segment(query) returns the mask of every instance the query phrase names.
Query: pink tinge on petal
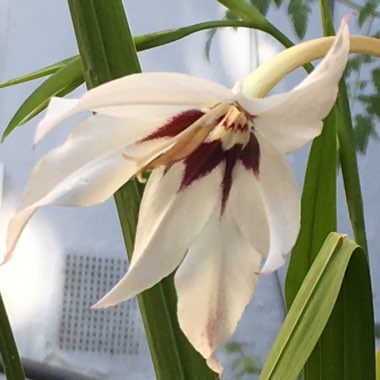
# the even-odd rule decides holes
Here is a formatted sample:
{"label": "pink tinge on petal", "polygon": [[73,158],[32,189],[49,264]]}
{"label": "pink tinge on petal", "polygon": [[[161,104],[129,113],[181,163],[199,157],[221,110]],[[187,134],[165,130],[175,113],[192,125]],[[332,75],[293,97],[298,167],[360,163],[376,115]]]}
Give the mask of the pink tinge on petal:
{"label": "pink tinge on petal", "polygon": [[176,136],[185,130],[200,118],[204,115],[204,112],[196,109],[190,109],[174,116],[161,127],[144,138],[139,142],[144,142],[156,139]]}

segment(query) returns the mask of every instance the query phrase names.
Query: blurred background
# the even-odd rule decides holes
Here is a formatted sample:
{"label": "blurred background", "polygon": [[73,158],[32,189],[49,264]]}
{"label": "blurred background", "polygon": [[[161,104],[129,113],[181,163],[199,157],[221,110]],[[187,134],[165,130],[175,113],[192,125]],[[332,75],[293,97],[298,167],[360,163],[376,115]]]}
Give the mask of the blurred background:
{"label": "blurred background", "polygon": [[[0,269],[0,290],[9,313],[21,354],[32,371],[43,373],[41,379],[104,379],[117,380],[127,378],[131,380],[155,379],[136,299],[105,311],[90,311],[89,307],[117,282],[127,268],[126,256],[113,198],[104,204],[86,209],[45,208],[39,211],[28,226],[20,241],[13,261]],[[43,0],[0,0],[0,82],[38,69],[76,54],[77,48],[66,1],[47,2]],[[169,45],[138,53],[144,71],[174,71],[204,77],[230,86],[283,48],[269,36],[260,32],[227,28],[214,33],[201,32]],[[380,201],[380,152],[377,139],[378,113],[375,120],[367,116],[366,109],[380,101],[371,95],[379,91],[378,62],[373,63],[353,56],[349,81],[352,105],[356,123],[356,140],[360,154],[359,159],[373,279],[380,279],[380,233]],[[283,285],[286,267],[277,273],[261,278],[255,295],[233,337],[220,351],[226,370],[225,379],[253,379],[264,362],[284,317]],[[25,187],[33,166],[42,155],[63,141],[79,118],[73,118],[46,138],[36,149],[32,151],[32,140],[39,116],[24,126],[16,129],[0,148],[1,207],[0,212],[0,256],[5,250],[5,235],[7,223]],[[124,1],[133,35],[138,35],[226,17],[225,9],[215,1],[194,0],[185,2],[142,0],[138,1]],[[318,2],[311,0],[284,1],[278,9],[272,1],[252,1],[260,7],[269,6],[266,17],[294,41],[322,36]],[[337,27],[343,14],[356,9],[359,15],[351,23],[352,33],[376,34],[380,28],[378,0],[366,1],[364,6],[348,0],[331,2]],[[43,80],[31,82],[0,90],[0,125],[2,132],[22,102]],[[288,158],[301,188],[308,154],[308,147]],[[339,231],[351,235],[341,182],[339,180]],[[275,92],[289,90],[304,77],[305,73],[299,70],[277,86]],[[375,313],[378,319],[380,310],[379,281],[373,281]],[[70,96],[80,95],[86,90],[83,86]],[[61,372],[56,368],[64,368],[73,372]],[[205,50],[209,45],[208,58]]]}

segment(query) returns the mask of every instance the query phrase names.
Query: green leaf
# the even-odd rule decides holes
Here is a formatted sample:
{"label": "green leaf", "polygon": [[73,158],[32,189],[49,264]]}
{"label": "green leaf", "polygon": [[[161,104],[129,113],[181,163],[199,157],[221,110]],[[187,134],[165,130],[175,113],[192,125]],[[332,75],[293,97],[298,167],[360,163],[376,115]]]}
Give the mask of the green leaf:
{"label": "green leaf", "polygon": [[[310,266],[315,257],[319,242],[332,226],[336,224],[335,180],[335,174],[332,169],[336,167],[336,152],[332,149],[327,151],[323,157],[321,153],[323,148],[319,143],[326,137],[327,122],[321,137],[313,143],[307,171],[302,199],[302,224],[299,238],[292,255],[286,282],[286,295],[288,307],[292,304],[308,265]],[[345,321],[349,320],[354,314],[343,296],[339,296],[333,311],[322,335],[312,354],[305,365],[304,375],[306,380],[326,378],[327,379],[345,379],[347,372],[346,358],[357,352],[357,347],[343,344],[351,339],[351,330],[345,327]],[[345,88],[341,85],[338,100],[340,114],[335,111],[335,116],[340,144],[340,158],[351,220],[356,241],[360,243],[366,253],[366,241],[362,208],[360,186],[357,170],[355,151],[351,132],[348,124],[350,120],[350,113],[346,97]],[[322,1],[323,24],[325,33],[331,34],[333,30],[327,1]],[[336,136],[335,131],[330,137],[334,142],[325,140],[325,144],[333,143],[335,146]],[[357,364],[366,360],[366,351],[363,355],[358,357]],[[371,346],[371,340],[367,337],[367,346]],[[345,286],[350,287],[356,284],[349,283]],[[370,311],[363,309],[363,315]],[[320,171],[325,165],[326,171]],[[331,202],[327,201],[330,196]],[[355,368],[351,371],[355,372]]]}
{"label": "green leaf", "polygon": [[367,1],[364,5],[360,10],[359,12],[358,23],[361,28],[363,25],[369,17],[373,17],[377,6],[377,1]]}
{"label": "green leaf", "polygon": [[16,345],[6,311],[2,298],[0,293],[0,352],[3,364],[5,374],[8,380],[25,380],[25,377],[22,365],[19,356]]}
{"label": "green leaf", "polygon": [[250,0],[251,5],[258,9],[263,15],[266,15],[268,11],[270,4],[270,0]]}
{"label": "green leaf", "polygon": [[337,152],[336,135],[336,112],[333,110],[325,121],[323,130],[320,136],[314,140],[310,152],[306,171],[304,184],[301,201],[301,228],[298,238],[291,255],[285,285],[285,292],[288,308],[290,307],[312,263],[317,255],[320,248],[329,233],[336,230],[336,156]]}
{"label": "green leaf", "polygon": [[23,83],[43,77],[54,73],[64,66],[69,63],[73,60],[77,59],[77,55],[58,62],[28,74],[9,80],[0,84],[0,88],[3,88]]}
{"label": "green leaf", "polygon": [[251,23],[251,27],[265,32],[271,35],[287,48],[294,45],[282,32],[267,20],[261,13],[258,9],[245,2],[244,0],[218,0],[218,2],[222,4],[242,19],[243,21]]}
{"label": "green leaf", "polygon": [[274,2],[277,8],[279,8],[282,4],[282,0],[274,0]]}
{"label": "green leaf", "polygon": [[[69,0],[69,5],[80,52],[82,58],[86,82],[90,88],[113,79],[141,71],[131,34],[121,1],[85,0]],[[204,359],[195,351],[181,331],[178,324],[176,310],[176,296],[172,274],[150,289],[138,296],[139,303],[156,374],[157,380],[167,380],[216,379],[216,375],[207,366]],[[142,185],[135,181],[130,181],[115,194],[115,198],[128,256],[132,255],[136,229],[138,213],[142,192]]]}
{"label": "green leaf", "polygon": [[362,115],[360,114],[355,116],[354,138],[356,150],[357,151],[363,154],[365,154],[369,142],[371,138],[378,140],[379,137],[374,127],[373,121],[371,115]]}
{"label": "green leaf", "polygon": [[309,0],[290,0],[288,7],[288,13],[291,18],[295,31],[297,35],[300,39],[304,38],[311,9],[309,2]]}
{"label": "green leaf", "polygon": [[216,34],[217,30],[216,28],[214,29],[212,29],[207,32],[207,39],[205,45],[205,54],[208,61],[210,61],[210,57],[211,45],[214,38]]}
{"label": "green leaf", "polygon": [[230,342],[225,345],[225,349],[227,353],[231,354],[232,353],[240,352],[242,347],[242,344],[237,342]]}
{"label": "green leaf", "polygon": [[79,57],[75,57],[59,69],[38,87],[23,103],[12,118],[3,134],[2,140],[3,142],[15,128],[25,123],[45,109],[51,97],[56,96],[64,96],[83,83],[83,78],[81,62]]}
{"label": "green leaf", "polygon": [[[331,233],[326,240],[310,269],[291,307],[274,344],[260,376],[259,380],[280,379],[287,379],[291,380],[297,377],[325,328],[333,309],[342,302],[347,310],[346,319],[342,321],[341,329],[351,332],[345,336],[347,340],[335,343],[346,346],[344,361],[338,364],[344,369],[343,375],[330,376],[333,370],[326,373],[315,372],[313,378],[320,379],[374,379],[375,373],[374,353],[375,349],[373,335],[373,315],[371,285],[368,264],[365,253],[356,243],[337,233]],[[334,346],[330,348],[332,356],[338,347]],[[306,373],[304,378],[309,378]]]}

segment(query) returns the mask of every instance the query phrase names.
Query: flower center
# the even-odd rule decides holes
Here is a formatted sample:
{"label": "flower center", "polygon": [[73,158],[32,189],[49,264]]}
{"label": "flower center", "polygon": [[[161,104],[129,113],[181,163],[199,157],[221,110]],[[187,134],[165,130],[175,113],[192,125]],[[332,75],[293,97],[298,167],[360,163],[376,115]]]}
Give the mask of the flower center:
{"label": "flower center", "polygon": [[251,132],[253,128],[253,117],[240,108],[237,104],[219,103],[212,107],[206,112],[195,110],[190,110],[175,116],[167,123],[152,134],[142,140],[141,143],[161,138],[172,138],[174,143],[170,148],[144,166],[143,170],[148,171],[162,165],[166,166],[167,170],[175,163],[183,160],[197,150],[202,144],[217,141],[221,142],[223,150],[226,151],[237,145],[244,148],[249,141]]}

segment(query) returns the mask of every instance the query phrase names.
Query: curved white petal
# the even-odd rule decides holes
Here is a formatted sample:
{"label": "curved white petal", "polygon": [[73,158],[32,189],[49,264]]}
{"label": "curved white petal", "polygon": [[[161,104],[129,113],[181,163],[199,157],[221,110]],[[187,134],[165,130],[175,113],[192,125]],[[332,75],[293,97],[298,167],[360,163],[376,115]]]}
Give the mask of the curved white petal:
{"label": "curved white petal", "polygon": [[259,254],[263,257],[267,257],[270,246],[270,232],[267,215],[265,201],[259,181],[251,170],[247,170],[239,161],[234,169],[234,176],[231,191],[228,200],[232,216],[244,237]]}
{"label": "curved white petal", "polygon": [[184,168],[183,164],[175,164],[166,174],[161,166],[153,171],[145,190],[140,210],[135,247],[128,272],[111,291],[98,302],[95,307],[108,307],[126,300],[151,287],[175,270],[179,265],[192,241],[202,229],[215,206],[222,176],[222,167],[217,167],[208,175],[195,181],[187,188],[178,192],[182,179]]}
{"label": "curved white petal", "polygon": [[111,81],[88,91],[76,103],[72,102],[72,107],[66,107],[65,103],[54,97],[45,117],[38,126],[35,139],[36,143],[58,124],[68,117],[76,113],[86,111],[92,111],[110,116],[145,119],[146,123],[157,118],[166,118],[192,108],[200,108],[211,105],[221,101],[231,99],[232,91],[221,85],[204,79],[176,73],[144,73],[135,74]]}
{"label": "curved white petal", "polygon": [[190,247],[184,260],[175,275],[175,282],[178,298],[178,315],[180,327],[195,349],[205,357],[210,368],[219,373],[223,372],[222,367],[214,355],[215,349],[228,339],[236,329],[237,324],[252,296],[257,282],[257,274],[260,264],[261,257],[244,238],[230,213],[228,202],[222,218],[220,218],[220,205],[215,208],[212,215],[199,235]]}
{"label": "curved white petal", "polygon": [[78,112],[77,107],[79,99],[68,99],[64,98],[53,97],[50,101],[44,118],[40,122],[37,128],[34,140],[34,144],[36,144],[49,132],[57,125],[67,118],[74,114]]}
{"label": "curved white petal", "polygon": [[[67,177],[91,161],[116,150],[122,151],[125,147],[139,139],[158,126],[154,123],[144,123],[140,121],[106,117],[102,115],[96,115],[87,119],[76,128],[64,144],[52,150],[40,160],[34,168],[28,189],[21,202],[20,208],[24,208],[31,204],[36,202],[50,191]],[[146,149],[152,149],[154,141]]]}
{"label": "curved white petal", "polygon": [[269,273],[279,268],[284,262],[283,255],[289,252],[295,243],[299,232],[300,224],[300,198],[295,179],[283,155],[271,144],[264,138],[256,133],[260,146],[260,177],[259,182],[262,188],[262,194],[265,202],[270,231],[270,252],[260,273]]}
{"label": "curved white petal", "polygon": [[[35,181],[37,176],[41,180],[45,179],[49,183],[49,177],[55,177],[55,171],[44,171],[44,173],[38,173],[38,164],[35,170],[35,177],[32,173],[31,186],[27,190],[24,199],[15,216],[11,219],[8,230],[7,239],[7,244],[8,252],[5,260],[9,259],[21,233],[31,217],[39,207],[52,204],[63,206],[88,206],[100,203],[104,201],[108,198],[129,179],[134,175],[137,169],[135,164],[124,159],[120,151],[116,151],[91,161],[57,182],[50,182],[50,186],[45,188],[43,194],[32,193],[38,186]],[[55,166],[56,172],[65,167],[65,162],[62,161]],[[45,161],[51,164],[49,161],[55,152],[53,150],[52,154],[46,156],[41,162]]]}
{"label": "curved white petal", "polygon": [[349,32],[347,22],[343,20],[337,37],[331,49],[314,71],[303,81],[290,92],[276,95],[262,99],[250,99],[241,94],[237,94],[237,101],[249,112],[255,116],[254,123],[256,128],[267,140],[272,142],[281,152],[288,153],[301,147],[320,134],[323,125],[322,120],[329,113],[335,102],[338,91],[338,85],[347,62],[349,47]]}

